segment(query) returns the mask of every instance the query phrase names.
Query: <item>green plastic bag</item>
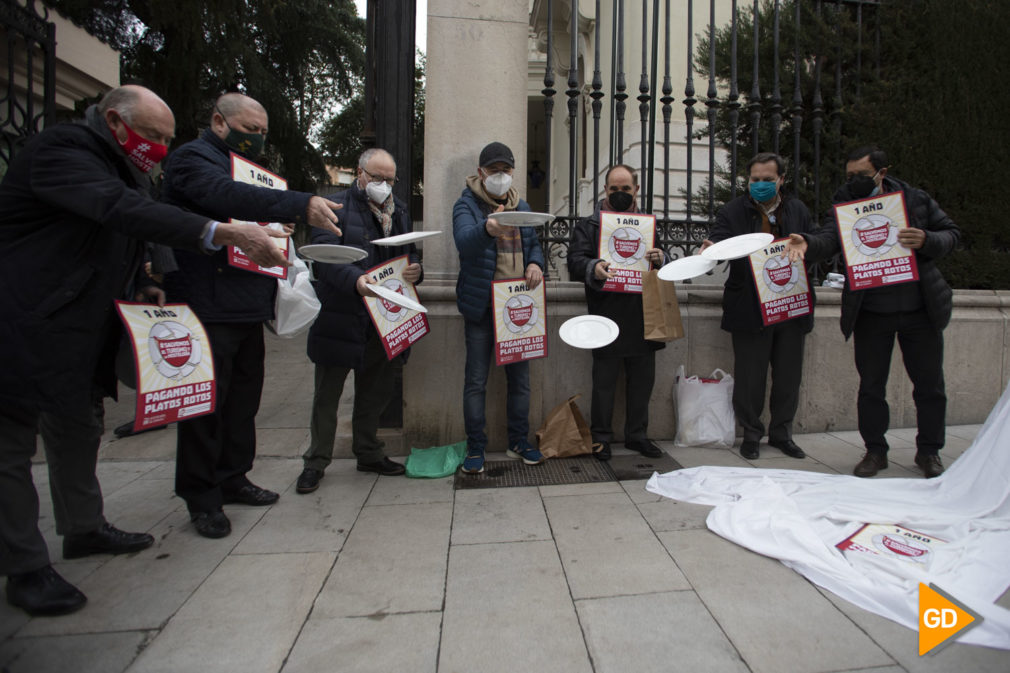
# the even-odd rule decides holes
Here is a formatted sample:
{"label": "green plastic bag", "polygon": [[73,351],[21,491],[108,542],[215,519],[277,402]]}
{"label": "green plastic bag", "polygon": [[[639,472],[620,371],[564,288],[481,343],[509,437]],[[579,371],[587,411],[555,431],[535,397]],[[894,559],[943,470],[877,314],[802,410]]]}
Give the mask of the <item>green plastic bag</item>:
{"label": "green plastic bag", "polygon": [[439,478],[452,475],[463,462],[466,452],[466,440],[451,445],[425,448],[418,448],[412,447],[406,462],[406,476],[413,478]]}

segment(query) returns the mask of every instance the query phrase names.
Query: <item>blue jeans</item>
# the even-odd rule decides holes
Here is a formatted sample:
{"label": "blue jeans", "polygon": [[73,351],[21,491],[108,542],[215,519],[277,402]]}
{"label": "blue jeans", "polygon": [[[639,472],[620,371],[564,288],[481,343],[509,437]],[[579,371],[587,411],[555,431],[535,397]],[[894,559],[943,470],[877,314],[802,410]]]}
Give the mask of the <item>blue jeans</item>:
{"label": "blue jeans", "polygon": [[[464,422],[469,449],[486,449],[487,437],[485,430],[486,388],[489,370],[492,360],[495,339],[491,315],[489,310],[478,322],[464,318],[466,353],[463,399]],[[529,423],[528,419],[530,400],[529,361],[522,361],[504,366],[507,379],[507,415],[509,447],[513,447],[521,441],[527,439],[529,432]]]}

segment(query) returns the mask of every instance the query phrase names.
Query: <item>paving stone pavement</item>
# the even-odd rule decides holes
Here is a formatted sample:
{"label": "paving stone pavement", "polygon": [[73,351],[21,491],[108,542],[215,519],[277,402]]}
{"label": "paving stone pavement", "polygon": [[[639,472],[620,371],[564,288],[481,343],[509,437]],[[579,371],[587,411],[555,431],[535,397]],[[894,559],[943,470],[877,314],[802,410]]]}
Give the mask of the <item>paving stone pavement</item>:
{"label": "paving stone pavement", "polygon": [[[279,503],[267,508],[227,506],[234,532],[222,540],[203,539],[193,531],[182,502],[172,494],[174,428],[119,440],[107,434],[99,467],[109,521],[129,529],[150,531],[158,540],[153,548],[125,557],[95,556],[54,565],[90,597],[86,609],[64,618],[30,618],[0,601],[0,673],[142,673],[165,672],[318,673],[334,671],[634,673],[640,671],[791,673],[1009,672],[1010,652],[954,644],[932,657],[917,657],[917,634],[824,592],[781,564],[734,545],[705,529],[708,507],[675,502],[644,491],[644,481],[454,492],[451,479],[411,480],[356,472],[353,460],[335,459],[315,494],[296,495],[294,488],[307,438],[310,366],[296,358],[289,343],[269,340],[268,375],[278,384],[264,396],[254,482],[282,493]],[[765,446],[755,466],[847,473],[862,454],[855,433],[823,433],[796,437],[811,457],[797,462]],[[685,466],[749,464],[733,451],[713,449],[679,449],[663,440],[660,445]],[[45,466],[33,469],[40,489],[44,533],[58,559]],[[970,445],[979,426],[959,426],[948,432],[947,464]],[[109,429],[131,417],[132,397],[107,407]],[[910,457],[901,455],[883,476],[916,476]],[[896,453],[914,447],[914,430],[891,431]]]}

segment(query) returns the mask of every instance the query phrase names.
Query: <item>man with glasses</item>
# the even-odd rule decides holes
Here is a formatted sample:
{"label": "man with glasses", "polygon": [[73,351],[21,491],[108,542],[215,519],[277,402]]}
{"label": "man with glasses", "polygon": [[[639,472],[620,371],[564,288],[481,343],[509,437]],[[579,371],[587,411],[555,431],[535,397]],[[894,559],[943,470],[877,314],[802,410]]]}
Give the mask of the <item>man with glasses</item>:
{"label": "man with glasses", "polygon": [[[888,175],[887,155],[877,147],[863,146],[850,153],[846,165],[846,181],[831,198],[834,204],[872,197],[883,193],[902,192],[910,225],[897,233],[897,243],[914,251],[920,280],[853,292],[846,278],[842,299],[840,326],[846,339],[853,335],[855,362],[860,379],[857,403],[858,426],[867,452],[853,470],[856,477],[871,477],[888,467],[886,433],[889,426],[889,408],[885,396],[895,337],[901,350],[904,366],[913,384],[913,398],[917,412],[916,463],[928,479],[939,476],[945,470],[938,454],[945,441],[945,420],[946,400],[943,373],[943,331],[952,314],[952,291],[934,262],[952,252],[960,237],[960,229],[928,194]],[[814,235],[792,236],[789,247],[792,258],[805,256],[814,261],[837,255],[841,245],[833,208],[825,216],[821,229]]]}
{"label": "man with glasses", "polygon": [[[512,175],[515,163],[512,151],[504,143],[492,142],[481,150],[476,174],[468,177],[463,192],[453,207],[453,232],[461,267],[457,282],[457,306],[464,319],[466,355],[463,401],[465,430],[467,435],[467,454],[461,469],[467,473],[483,473],[487,436],[485,431],[486,386],[495,340],[492,310],[492,284],[495,280],[523,278],[531,290],[543,281],[544,256],[534,227],[504,227],[494,219],[494,213],[508,211],[530,211],[529,205],[512,185]],[[543,456],[529,441],[529,361],[519,361],[504,366],[508,384],[507,397],[508,440],[507,455],[533,465],[543,462]]]}
{"label": "man with glasses", "polygon": [[296,492],[303,494],[315,491],[332,457],[337,427],[337,412],[346,377],[354,370],[354,406],[352,420],[352,451],[357,460],[357,470],[391,476],[404,474],[405,466],[386,457],[377,434],[381,415],[393,397],[396,374],[406,361],[409,349],[389,361],[379,335],[367,312],[362,297],[375,295],[367,287],[375,281],[364,271],[393,258],[408,255],[409,262],[402,274],[404,281],[420,283],[424,274],[414,244],[395,246],[375,246],[370,241],[411,232],[413,227],[406,205],[391,193],[396,180],[396,162],[386,150],[371,148],[359,157],[357,178],[350,188],[328,198],[344,207],[341,213],[342,236],[313,234],[312,243],[349,245],[365,250],[369,256],[353,264],[316,264],[317,295],[322,304],[319,316],[308,332],[308,356],[315,365],[314,393],[310,425],[310,445],[303,456],[304,466],[296,484]]}

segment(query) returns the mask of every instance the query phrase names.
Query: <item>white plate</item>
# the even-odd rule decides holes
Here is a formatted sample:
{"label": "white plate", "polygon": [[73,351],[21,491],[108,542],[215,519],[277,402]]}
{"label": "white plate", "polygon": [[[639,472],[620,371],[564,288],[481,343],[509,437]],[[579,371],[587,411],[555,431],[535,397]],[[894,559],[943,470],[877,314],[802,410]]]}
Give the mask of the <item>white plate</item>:
{"label": "white plate", "polygon": [[619,327],[613,320],[599,315],[582,315],[567,320],[559,327],[559,335],[564,342],[576,348],[593,349],[605,346],[613,342],[619,334]]}
{"label": "white plate", "polygon": [[394,291],[377,283],[367,285],[368,288],[381,298],[389,302],[408,309],[417,311],[425,314],[428,310],[421,304],[409,297]]}
{"label": "white plate", "polygon": [[352,263],[358,261],[367,257],[367,253],[363,250],[359,248],[348,246],[329,244],[312,244],[303,246],[297,250],[301,255],[316,262],[340,264]]}
{"label": "white plate", "polygon": [[713,260],[707,259],[699,255],[693,255],[672,261],[662,267],[658,272],[658,276],[661,280],[668,281],[678,281],[690,279],[707,273],[713,269],[718,263]]}
{"label": "white plate", "polygon": [[506,226],[522,227],[527,226],[541,226],[551,223],[556,217],[548,213],[540,213],[524,211],[506,211],[508,212],[492,213],[488,215],[488,219],[493,219],[501,225]]}
{"label": "white plate", "polygon": [[726,239],[714,244],[701,252],[702,256],[711,260],[722,261],[733,260],[745,257],[758,250],[762,249],[774,240],[774,236],[769,233],[753,233],[740,235]]}
{"label": "white plate", "polygon": [[397,246],[406,244],[426,238],[442,234],[442,231],[418,231],[416,232],[410,232],[371,241],[374,245],[383,246]]}

